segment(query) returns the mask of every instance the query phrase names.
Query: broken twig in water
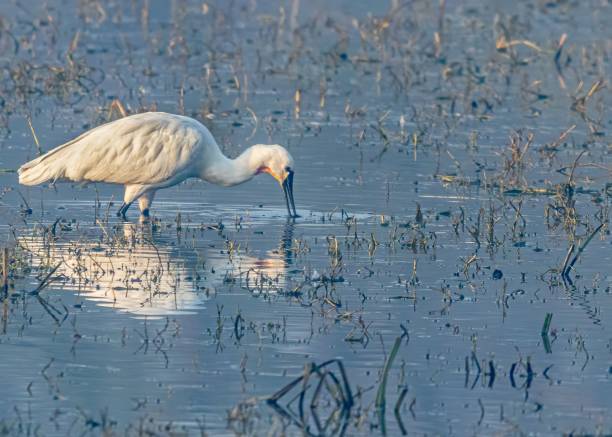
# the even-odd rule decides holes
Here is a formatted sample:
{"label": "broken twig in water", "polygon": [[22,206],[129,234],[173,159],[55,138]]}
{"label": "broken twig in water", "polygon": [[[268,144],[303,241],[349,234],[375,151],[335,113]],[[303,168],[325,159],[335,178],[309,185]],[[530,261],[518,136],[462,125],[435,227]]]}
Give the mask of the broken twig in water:
{"label": "broken twig in water", "polygon": [[571,250],[568,254],[565,261],[563,271],[562,269],[562,274],[565,278],[569,278],[569,274],[573,267],[588,244],[589,244],[596,234],[598,234],[604,226],[604,222],[596,228],[580,246],[576,254],[568,266],[567,262],[573,251],[574,245],[571,246]]}
{"label": "broken twig in water", "polygon": [[38,157],[39,156],[43,155],[42,150],[40,144],[40,143],[36,134],[30,117],[27,118],[28,124],[30,129],[37,148]]}
{"label": "broken twig in water", "polygon": [[550,326],[553,315],[553,313],[547,313],[541,330],[541,335],[546,353],[552,353],[552,350],[550,341],[549,336]]}
{"label": "broken twig in water", "polygon": [[9,257],[8,248],[4,248],[3,251],[3,256],[2,263],[3,273],[2,280],[4,293],[6,294],[8,290],[8,275]]}
{"label": "broken twig in water", "polygon": [[381,428],[381,432],[385,435],[385,421],[386,389],[389,371],[398,352],[401,342],[402,337],[398,336],[395,340],[393,347],[388,357],[383,369],[382,379],[377,392],[375,405],[379,415],[379,420]]}
{"label": "broken twig in water", "polygon": [[60,266],[63,262],[60,262],[50,271],[40,283],[38,287],[31,292],[29,293],[32,295],[36,295],[52,282],[54,280],[50,278]]}

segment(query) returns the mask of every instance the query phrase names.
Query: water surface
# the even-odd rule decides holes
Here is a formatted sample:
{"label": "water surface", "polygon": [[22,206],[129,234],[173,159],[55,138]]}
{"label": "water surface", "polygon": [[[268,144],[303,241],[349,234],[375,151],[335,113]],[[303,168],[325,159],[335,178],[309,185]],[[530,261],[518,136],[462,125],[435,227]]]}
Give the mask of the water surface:
{"label": "water surface", "polygon": [[[116,434],[258,434],[368,435],[375,433],[422,435],[609,433],[612,328],[609,323],[612,251],[609,233],[610,176],[609,85],[612,36],[607,25],[612,17],[608,2],[441,2],[337,2],[269,1],[237,2],[161,1],[45,3],[13,0],[0,5],[1,124],[0,161],[0,243],[11,248],[10,288],[2,303],[0,430],[17,435]],[[128,224],[115,219],[122,188],[100,184],[21,188],[13,170],[38,154],[33,128],[43,152],[121,114],[116,100],[129,112],[157,110],[188,114],[207,124],[228,156],[235,156],[251,143],[285,144],[296,160],[296,201],[301,219],[287,221],[281,191],[271,178],[261,177],[231,190],[193,181],[157,193],[152,222],[140,223],[133,209]],[[300,376],[309,365],[334,359],[341,361],[354,403],[348,409],[340,367],[330,363],[320,388],[316,373],[279,399],[276,410],[264,401]],[[376,401],[385,365],[399,336],[397,354],[389,367],[383,415]],[[572,245],[570,261],[588,240],[568,275],[559,272]],[[306,409],[300,414],[298,393],[303,389]],[[548,313],[553,315],[546,336],[541,331]]]}

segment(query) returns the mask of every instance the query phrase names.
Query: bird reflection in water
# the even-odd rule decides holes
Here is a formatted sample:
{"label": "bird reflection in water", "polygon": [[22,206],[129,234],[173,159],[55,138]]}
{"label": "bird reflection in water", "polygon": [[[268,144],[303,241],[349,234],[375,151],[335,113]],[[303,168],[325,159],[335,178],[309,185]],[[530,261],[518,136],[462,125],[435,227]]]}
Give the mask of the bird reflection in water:
{"label": "bird reflection in water", "polygon": [[36,267],[59,266],[55,272],[53,287],[77,292],[83,297],[101,307],[111,308],[137,316],[161,317],[179,313],[194,313],[223,285],[238,285],[254,293],[268,292],[272,293],[283,289],[286,281],[286,270],[293,260],[291,250],[294,221],[289,218],[282,230],[278,247],[267,251],[260,257],[245,254],[239,251],[231,256],[209,241],[210,234],[205,234],[191,246],[177,242],[176,236],[164,235],[150,223],[121,223],[115,227],[115,233],[102,241],[88,238],[71,238],[65,234],[58,238],[52,237],[49,231],[34,231],[32,236],[20,238],[18,244],[32,254],[32,265]]}

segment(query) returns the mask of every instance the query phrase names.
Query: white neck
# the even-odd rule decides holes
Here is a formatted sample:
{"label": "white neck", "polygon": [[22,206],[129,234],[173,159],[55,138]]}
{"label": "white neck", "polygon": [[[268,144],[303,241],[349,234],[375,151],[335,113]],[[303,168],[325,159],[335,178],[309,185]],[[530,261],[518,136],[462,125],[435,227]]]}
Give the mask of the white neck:
{"label": "white neck", "polygon": [[234,186],[246,182],[254,177],[261,165],[261,157],[255,155],[255,147],[250,147],[235,159],[231,159],[225,156],[221,151],[212,159],[208,159],[198,176],[205,181],[224,186]]}

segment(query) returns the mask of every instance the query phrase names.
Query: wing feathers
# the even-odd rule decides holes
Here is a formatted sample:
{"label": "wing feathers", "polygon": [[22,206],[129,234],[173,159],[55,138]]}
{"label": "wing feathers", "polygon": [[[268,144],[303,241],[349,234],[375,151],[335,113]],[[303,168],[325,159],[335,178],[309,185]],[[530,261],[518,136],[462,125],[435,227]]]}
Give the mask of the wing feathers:
{"label": "wing feathers", "polygon": [[203,126],[185,117],[162,113],[145,113],[131,116],[94,128],[75,139],[54,149],[42,156],[25,164],[19,169],[20,183],[31,185],[49,181],[62,180],[117,183],[122,184],[160,184],[190,170],[196,162],[201,147]]}

